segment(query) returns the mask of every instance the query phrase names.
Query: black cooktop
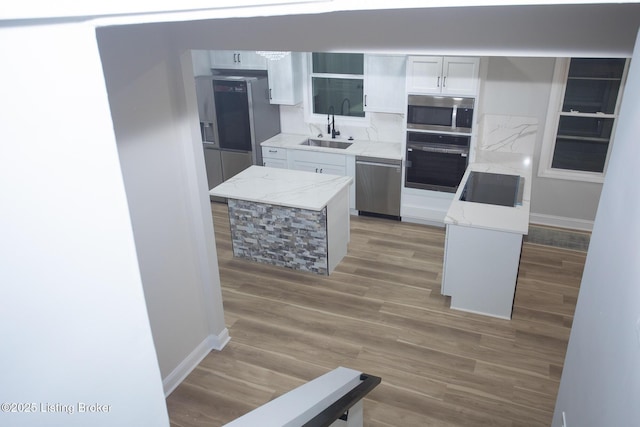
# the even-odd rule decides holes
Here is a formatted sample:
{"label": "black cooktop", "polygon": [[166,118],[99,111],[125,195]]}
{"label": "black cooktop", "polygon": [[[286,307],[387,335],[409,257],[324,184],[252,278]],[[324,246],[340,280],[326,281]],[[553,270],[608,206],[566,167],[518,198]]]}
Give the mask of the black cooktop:
{"label": "black cooktop", "polygon": [[472,171],[462,192],[460,199],[462,201],[490,204],[512,207],[521,202],[521,189],[524,179],[517,175],[511,175]]}

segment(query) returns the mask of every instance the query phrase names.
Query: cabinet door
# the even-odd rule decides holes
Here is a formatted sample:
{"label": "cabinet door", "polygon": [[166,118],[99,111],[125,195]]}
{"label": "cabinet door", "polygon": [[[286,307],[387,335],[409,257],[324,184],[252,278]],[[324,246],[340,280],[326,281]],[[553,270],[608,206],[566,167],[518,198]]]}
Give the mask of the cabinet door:
{"label": "cabinet door", "polygon": [[457,57],[444,57],[443,72],[442,93],[456,95],[460,94],[469,95],[475,95],[477,87],[479,67],[479,58]]}
{"label": "cabinet door", "polygon": [[398,55],[365,55],[365,83],[364,110],[371,112],[404,113],[406,106],[405,92],[406,66],[406,57]]}
{"label": "cabinet door", "polygon": [[442,73],[443,57],[434,57],[410,56],[407,63],[407,92],[412,93],[440,93],[442,82]]}
{"label": "cabinet door", "polygon": [[262,147],[262,157],[265,158],[287,160],[287,150],[288,149],[265,146],[266,147]]}
{"label": "cabinet door", "polygon": [[237,52],[233,51],[211,51],[209,52],[211,67],[214,68],[222,68],[231,69],[236,68],[237,64]]}
{"label": "cabinet door", "polygon": [[338,166],[344,168],[346,163],[346,156],[342,154],[327,152],[307,150],[289,150],[289,156],[295,160],[305,162],[317,164],[332,165]]}
{"label": "cabinet door", "polygon": [[303,54],[298,52],[293,52],[288,55],[278,60],[271,60],[267,61],[268,80],[269,88],[269,98],[271,104],[294,105],[299,104],[302,100],[302,68]]}
{"label": "cabinet door", "polygon": [[263,166],[270,167],[288,169],[287,150],[282,148],[270,147],[262,147]]}
{"label": "cabinet door", "polygon": [[346,171],[345,167],[323,164],[319,164],[319,173],[335,175],[341,176],[345,176],[346,175]]}
{"label": "cabinet door", "polygon": [[242,69],[263,70],[267,70],[267,59],[253,51],[237,51],[238,67]]}
{"label": "cabinet door", "polygon": [[212,68],[227,69],[246,69],[265,70],[267,69],[266,58],[263,57],[252,51],[210,51],[210,60]]}
{"label": "cabinet door", "polygon": [[345,176],[346,174],[346,168],[342,166],[338,166],[329,164],[307,162],[293,159],[293,169],[297,170],[310,172],[317,173],[321,173],[334,175]]}
{"label": "cabinet door", "polygon": [[267,167],[278,168],[287,169],[287,160],[285,159],[263,158],[263,166]]}
{"label": "cabinet door", "polygon": [[316,173],[324,173],[338,175],[342,176],[346,175],[346,156],[341,154],[333,153],[328,153],[316,151],[300,150],[289,150],[289,158],[291,161],[292,169],[308,171]]}
{"label": "cabinet door", "polygon": [[319,173],[319,164],[307,162],[296,160],[294,158],[293,163],[293,169],[296,170],[311,172],[315,173]]}

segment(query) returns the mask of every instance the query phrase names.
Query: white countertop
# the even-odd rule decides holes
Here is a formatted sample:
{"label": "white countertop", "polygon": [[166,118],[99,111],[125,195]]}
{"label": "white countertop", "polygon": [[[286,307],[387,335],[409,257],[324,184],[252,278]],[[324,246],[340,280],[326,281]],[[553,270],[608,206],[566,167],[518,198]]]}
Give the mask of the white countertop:
{"label": "white countertop", "polygon": [[323,209],[339,192],[353,182],[353,178],[346,176],[341,176],[259,166],[253,165],[209,191],[210,195],[227,198],[319,211]]}
{"label": "white countertop", "polygon": [[336,138],[335,141],[348,142],[352,142],[351,146],[345,149],[308,146],[300,144],[307,139],[332,140],[326,137],[317,138],[307,135],[281,133],[261,143],[262,147],[269,147],[291,149],[297,149],[310,151],[327,152],[356,156],[365,156],[399,160],[403,159],[402,142],[393,142],[358,140],[354,140],[350,141],[345,138]]}
{"label": "white countertop", "polygon": [[[469,165],[464,175],[445,218],[445,223],[522,234],[528,234],[531,193],[531,156],[527,154],[486,151],[477,151],[476,156],[476,161]],[[501,174],[518,175],[524,178],[524,189],[522,205],[510,207],[472,202],[460,201],[460,197],[471,171],[487,172]]]}

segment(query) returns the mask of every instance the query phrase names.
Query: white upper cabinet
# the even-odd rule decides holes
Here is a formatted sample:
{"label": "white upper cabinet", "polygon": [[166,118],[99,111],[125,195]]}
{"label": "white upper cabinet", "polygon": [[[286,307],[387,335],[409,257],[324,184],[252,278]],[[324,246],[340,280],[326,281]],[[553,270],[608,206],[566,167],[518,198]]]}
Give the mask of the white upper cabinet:
{"label": "white upper cabinet", "polygon": [[405,92],[406,64],[406,56],[402,55],[373,55],[365,54],[364,111],[371,112],[400,113],[404,113],[406,106]]}
{"label": "white upper cabinet", "polygon": [[412,93],[442,94],[453,95],[475,95],[477,90],[479,69],[479,58],[467,57],[434,57],[410,56],[407,65],[407,92]]}
{"label": "white upper cabinet", "polygon": [[479,58],[459,57],[445,57],[443,63],[443,84],[442,93],[453,94],[451,95],[460,94],[475,95],[478,85],[479,63]]}
{"label": "white upper cabinet", "polygon": [[409,56],[407,63],[407,91],[417,93],[440,93],[441,89],[442,71],[443,57],[433,57]]}
{"label": "white upper cabinet", "polygon": [[304,54],[299,52],[292,52],[278,60],[268,60],[267,65],[269,92],[269,99],[271,104],[296,105],[303,101],[303,64]]}
{"label": "white upper cabinet", "polygon": [[210,51],[210,60],[212,68],[223,69],[238,69],[261,70],[267,70],[267,59],[253,51]]}

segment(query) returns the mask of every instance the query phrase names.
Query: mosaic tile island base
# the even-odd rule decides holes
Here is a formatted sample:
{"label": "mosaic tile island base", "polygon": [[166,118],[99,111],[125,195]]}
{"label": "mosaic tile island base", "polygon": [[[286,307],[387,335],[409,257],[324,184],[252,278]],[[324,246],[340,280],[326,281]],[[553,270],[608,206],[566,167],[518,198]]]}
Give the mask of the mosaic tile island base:
{"label": "mosaic tile island base", "polygon": [[228,199],[228,205],[233,251],[234,256],[268,264],[316,273],[324,275],[328,274],[328,253],[326,219],[326,208],[318,211],[286,207],[240,200]]}
{"label": "mosaic tile island base", "polygon": [[258,262],[324,275],[329,275],[346,254],[349,237],[349,187],[354,180],[350,177],[257,166],[252,166],[211,190],[210,195],[227,198],[234,256]]}

